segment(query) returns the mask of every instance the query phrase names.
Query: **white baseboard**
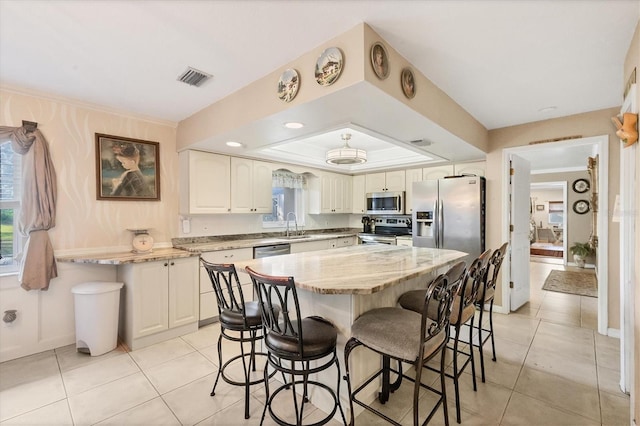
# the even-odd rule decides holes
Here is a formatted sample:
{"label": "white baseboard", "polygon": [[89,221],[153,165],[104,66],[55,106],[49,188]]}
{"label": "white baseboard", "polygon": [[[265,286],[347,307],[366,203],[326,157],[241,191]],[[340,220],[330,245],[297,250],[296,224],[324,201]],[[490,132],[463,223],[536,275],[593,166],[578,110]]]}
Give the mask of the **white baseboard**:
{"label": "white baseboard", "polygon": [[608,328],[607,331],[607,335],[611,337],[617,338],[619,339],[621,335],[620,333],[620,329]]}

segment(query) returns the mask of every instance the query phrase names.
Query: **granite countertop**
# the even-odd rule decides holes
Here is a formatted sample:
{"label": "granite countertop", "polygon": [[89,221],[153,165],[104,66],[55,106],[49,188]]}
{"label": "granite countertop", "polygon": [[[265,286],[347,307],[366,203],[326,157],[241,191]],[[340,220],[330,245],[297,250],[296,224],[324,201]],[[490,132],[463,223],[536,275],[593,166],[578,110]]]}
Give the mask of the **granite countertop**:
{"label": "granite countertop", "polygon": [[142,254],[130,252],[103,253],[74,255],[57,256],[56,260],[60,262],[111,265],[117,265],[133,263],[140,263],[198,256],[198,253],[191,252],[174,248],[154,248],[152,252]]}
{"label": "granite countertop", "polygon": [[415,277],[427,274],[441,267],[450,265],[466,256],[466,253],[452,250],[398,246],[381,244],[359,245],[335,249],[300,253],[235,262],[238,271],[245,272],[245,267],[250,267],[257,272],[277,276],[293,276],[297,287],[319,294],[372,294]]}
{"label": "granite countertop", "polygon": [[357,229],[338,229],[336,230],[312,231],[305,234],[303,238],[296,237],[290,238],[283,237],[282,232],[267,234],[253,234],[203,237],[181,238],[172,239],[173,247],[195,253],[255,247],[277,244],[290,244],[331,239],[335,238],[356,236],[360,231]]}

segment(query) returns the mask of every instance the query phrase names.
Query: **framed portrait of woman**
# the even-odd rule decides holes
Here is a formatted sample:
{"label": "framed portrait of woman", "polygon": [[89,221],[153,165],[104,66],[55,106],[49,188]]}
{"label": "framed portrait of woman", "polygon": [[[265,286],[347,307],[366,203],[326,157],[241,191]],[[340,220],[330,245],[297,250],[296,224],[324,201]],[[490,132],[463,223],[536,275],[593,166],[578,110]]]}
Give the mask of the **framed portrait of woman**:
{"label": "framed portrait of woman", "polygon": [[389,68],[390,70],[388,55],[386,49],[382,43],[377,42],[372,45],[371,50],[371,64],[375,74],[379,79],[383,80],[387,78],[389,74]]}
{"label": "framed portrait of woman", "polygon": [[159,143],[110,135],[95,133],[96,149],[96,195],[98,200],[135,201],[160,201],[160,180]]}

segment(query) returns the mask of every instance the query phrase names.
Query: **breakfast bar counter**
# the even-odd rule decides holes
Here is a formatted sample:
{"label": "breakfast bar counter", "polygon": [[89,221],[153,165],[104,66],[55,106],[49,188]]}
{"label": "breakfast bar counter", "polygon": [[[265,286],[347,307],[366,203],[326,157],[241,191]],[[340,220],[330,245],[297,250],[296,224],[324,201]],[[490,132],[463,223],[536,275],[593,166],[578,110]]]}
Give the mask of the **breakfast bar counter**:
{"label": "breakfast bar counter", "polygon": [[[363,313],[375,308],[395,306],[400,295],[407,291],[425,287],[429,281],[439,274],[446,272],[451,265],[465,257],[466,253],[450,250],[410,247],[379,244],[346,247],[337,249],[300,253],[235,262],[236,269],[241,273],[248,267],[262,274],[294,277],[302,314],[306,316],[319,315],[331,321],[338,329],[337,347],[342,373],[345,372],[342,354],[345,345],[351,334],[351,324]],[[369,351],[355,351],[351,357],[351,375],[354,388],[379,367],[380,358]],[[323,411],[329,412],[333,404],[320,393],[311,397],[312,402]],[[335,372],[330,369],[322,372],[318,379],[330,386],[335,387]],[[372,400],[377,394],[379,384],[372,382],[366,391]],[[340,395],[344,407],[349,407],[346,386],[341,386]]]}

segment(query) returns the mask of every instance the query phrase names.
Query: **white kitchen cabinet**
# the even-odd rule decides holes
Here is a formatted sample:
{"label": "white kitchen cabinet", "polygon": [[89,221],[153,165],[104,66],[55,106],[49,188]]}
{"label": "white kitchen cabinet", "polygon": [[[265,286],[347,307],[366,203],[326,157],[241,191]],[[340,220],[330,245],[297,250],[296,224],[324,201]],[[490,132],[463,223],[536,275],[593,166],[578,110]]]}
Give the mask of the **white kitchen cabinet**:
{"label": "white kitchen cabinet", "polygon": [[321,250],[325,250],[331,248],[330,245],[331,240],[319,240],[315,241],[296,242],[291,244],[291,253],[299,253],[313,251]]}
{"label": "white kitchen cabinet", "polygon": [[348,237],[341,237],[334,239],[330,240],[329,247],[333,249],[334,248],[338,248],[351,246],[355,245],[356,241],[356,237],[350,236]]}
{"label": "white kitchen cabinet", "polygon": [[466,174],[470,175],[485,176],[486,163],[484,160],[479,162],[460,163],[454,165],[454,169],[455,175],[461,175]]}
{"label": "white kitchen cabinet", "polygon": [[396,237],[396,243],[398,246],[413,247],[412,241],[412,237],[410,236],[400,236]]}
{"label": "white kitchen cabinet", "polygon": [[399,191],[405,191],[405,170],[398,170],[396,171],[375,173],[367,174],[365,181],[365,193],[390,191],[394,192]]}
{"label": "white kitchen cabinet", "polygon": [[405,214],[412,214],[413,211],[412,206],[412,200],[413,192],[412,187],[414,182],[418,182],[423,180],[423,171],[421,167],[416,169],[409,169],[405,171]]}
{"label": "white kitchen cabinet", "polygon": [[446,177],[444,176],[449,176],[454,175],[454,168],[452,163],[448,165],[436,166],[433,167],[423,168],[423,180],[427,180],[440,179]]}
{"label": "white kitchen cabinet", "polygon": [[129,348],[133,350],[185,334],[196,331],[198,327],[199,307],[198,257],[190,257],[160,261],[125,264],[118,266],[118,281],[124,282],[125,286],[123,309],[121,309],[120,334]]}
{"label": "white kitchen cabinet", "polygon": [[[218,316],[217,300],[209,277],[204,267],[200,264],[200,315],[199,319],[202,324],[209,322],[214,318]],[[249,260],[253,258],[253,248],[243,248],[241,249],[236,249],[207,252],[201,254],[202,259],[209,262],[219,264],[226,264],[244,260]],[[253,300],[252,282],[248,274],[238,271],[238,276],[242,289],[245,301]]]}
{"label": "white kitchen cabinet", "polygon": [[350,176],[331,173],[322,173],[318,178],[314,178],[310,181],[309,188],[310,201],[309,208],[309,214],[351,213],[351,209],[345,207],[351,203],[345,199],[352,196],[347,187],[351,185]]}
{"label": "white kitchen cabinet", "polygon": [[272,174],[273,166],[271,163],[235,157],[231,157],[230,167],[231,171],[230,187],[231,189],[231,213],[271,213],[272,209]]}
{"label": "white kitchen cabinet", "polygon": [[201,151],[188,150],[179,153],[180,167],[180,213],[185,214],[207,214],[228,213],[230,209],[230,157]]}
{"label": "white kitchen cabinet", "polygon": [[352,178],[352,206],[351,213],[358,214],[364,214],[366,211],[366,201],[365,196],[366,192],[365,187],[365,175],[359,175]]}

